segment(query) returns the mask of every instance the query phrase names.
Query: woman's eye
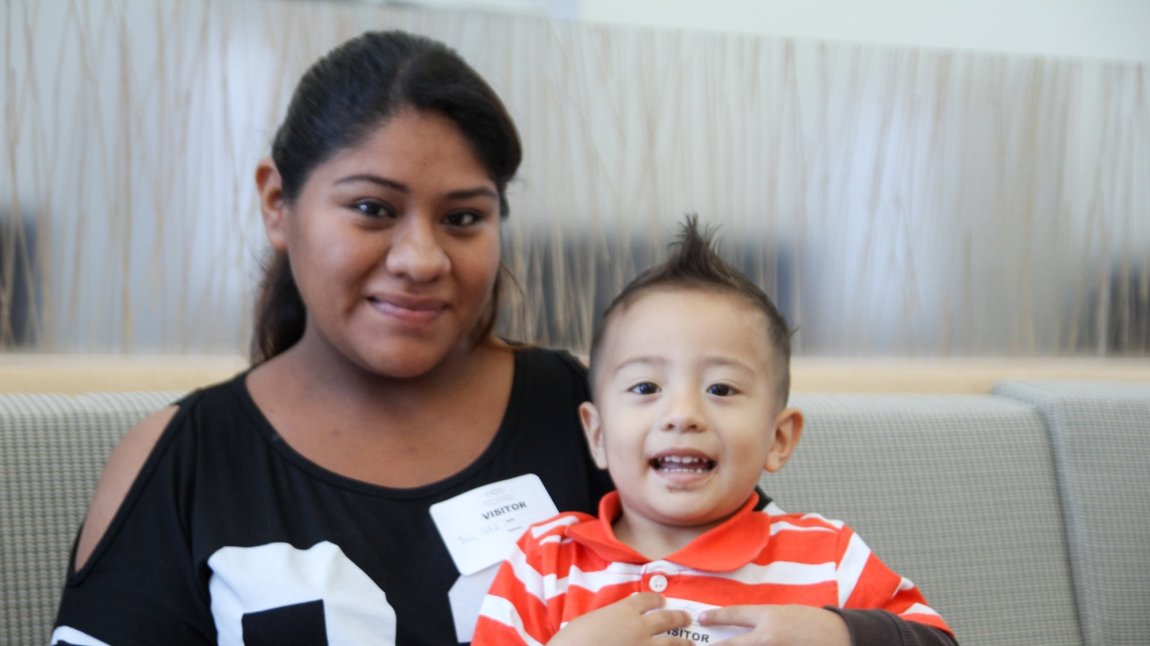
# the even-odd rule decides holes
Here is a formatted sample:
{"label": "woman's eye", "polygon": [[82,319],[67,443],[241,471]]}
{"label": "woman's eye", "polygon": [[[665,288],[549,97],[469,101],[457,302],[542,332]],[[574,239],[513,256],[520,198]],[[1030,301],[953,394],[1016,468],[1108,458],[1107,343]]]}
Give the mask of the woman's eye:
{"label": "woman's eye", "polygon": [[730,385],[718,383],[720,384],[713,384],[708,387],[706,392],[709,394],[722,397],[730,396],[736,394],[736,390]]}
{"label": "woman's eye", "polygon": [[651,382],[641,382],[629,388],[629,392],[641,395],[648,395],[657,393],[659,389],[657,385]]}
{"label": "woman's eye", "polygon": [[361,200],[354,203],[353,208],[360,213],[371,218],[377,218],[394,217],[394,212],[387,204],[374,200]]}
{"label": "woman's eye", "polygon": [[468,211],[449,213],[444,219],[445,224],[455,227],[464,227],[471,226],[480,221],[481,217],[478,213]]}

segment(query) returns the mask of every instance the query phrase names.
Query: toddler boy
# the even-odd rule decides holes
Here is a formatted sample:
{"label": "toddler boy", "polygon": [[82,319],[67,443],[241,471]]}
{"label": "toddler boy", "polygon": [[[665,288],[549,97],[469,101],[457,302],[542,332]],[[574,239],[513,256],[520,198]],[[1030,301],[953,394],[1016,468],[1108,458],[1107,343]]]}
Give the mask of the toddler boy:
{"label": "toddler boy", "polygon": [[545,643],[577,617],[583,643],[611,643],[625,621],[641,621],[641,612],[594,615],[594,611],[648,590],[662,596],[666,608],[688,611],[692,621],[667,632],[703,645],[754,630],[738,643],[953,644],[950,629],[911,583],[886,567],[846,525],[814,514],[786,514],[756,489],[762,470],[775,473],[789,460],[801,436],[804,421],[799,410],[786,407],[789,390],[790,331],[768,295],[715,253],[708,233],[699,233],[696,217],[688,217],[674,257],[637,277],[610,305],[592,344],[590,374],[594,403],[583,403],[579,413],[596,463],[609,472],[617,488],[601,500],[598,517],[567,512],[529,528],[499,572],[483,605],[473,644]]}

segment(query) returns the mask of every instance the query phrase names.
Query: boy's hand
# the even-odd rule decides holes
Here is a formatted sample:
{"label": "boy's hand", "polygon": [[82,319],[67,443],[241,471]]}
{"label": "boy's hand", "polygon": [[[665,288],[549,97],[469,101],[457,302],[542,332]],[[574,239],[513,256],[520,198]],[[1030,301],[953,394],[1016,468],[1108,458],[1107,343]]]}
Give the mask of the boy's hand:
{"label": "boy's hand", "polygon": [[692,622],[688,613],[676,610],[663,610],[664,601],[662,597],[652,592],[644,592],[629,597],[581,616],[571,621],[548,642],[548,646],[627,645],[692,646],[692,642],[684,638],[667,636],[663,633],[674,628],[684,628]]}
{"label": "boy's hand", "polygon": [[735,625],[752,628],[751,632],[720,642],[724,646],[780,646],[791,645],[824,646],[851,646],[851,639],[845,622],[835,613],[821,608],[797,605],[744,605],[726,607],[701,613],[698,620],[701,625]]}

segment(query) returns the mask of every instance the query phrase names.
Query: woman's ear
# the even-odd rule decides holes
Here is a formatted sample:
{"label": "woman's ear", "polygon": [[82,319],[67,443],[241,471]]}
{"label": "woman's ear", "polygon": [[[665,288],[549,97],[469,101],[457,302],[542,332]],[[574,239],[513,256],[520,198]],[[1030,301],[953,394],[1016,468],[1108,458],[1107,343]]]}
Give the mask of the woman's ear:
{"label": "woman's ear", "polygon": [[607,469],[607,463],[603,432],[600,416],[595,406],[590,402],[583,402],[579,408],[579,415],[591,454],[597,466],[601,469]]}
{"label": "woman's ear", "polygon": [[776,418],[773,431],[772,442],[764,469],[773,473],[779,471],[791,457],[802,435],[804,420],[802,413],[796,408],[786,408]]}
{"label": "woman's ear", "polygon": [[287,244],[287,210],[283,194],[282,179],[272,159],[268,157],[261,160],[257,166],[255,178],[261,211],[267,237],[273,249],[280,251],[286,250]]}

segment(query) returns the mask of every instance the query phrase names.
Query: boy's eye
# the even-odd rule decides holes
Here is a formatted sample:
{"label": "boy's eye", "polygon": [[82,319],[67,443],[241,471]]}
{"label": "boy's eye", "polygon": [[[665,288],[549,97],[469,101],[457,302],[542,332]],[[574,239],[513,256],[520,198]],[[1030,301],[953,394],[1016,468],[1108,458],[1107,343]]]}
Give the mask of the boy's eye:
{"label": "boy's eye", "polygon": [[464,227],[471,226],[479,222],[481,217],[478,213],[470,211],[462,211],[449,214],[444,218],[444,223],[450,226],[457,227]]}
{"label": "boy's eye", "polygon": [[706,392],[709,394],[722,397],[730,396],[736,394],[736,389],[729,385],[720,383],[718,384],[713,384],[708,387]]}
{"label": "boy's eye", "polygon": [[376,200],[361,200],[354,203],[353,208],[360,213],[366,216],[373,218],[396,217],[392,208],[386,204]]}
{"label": "boy's eye", "polygon": [[629,388],[629,392],[641,395],[648,395],[657,393],[659,389],[657,385],[651,382],[641,382]]}

